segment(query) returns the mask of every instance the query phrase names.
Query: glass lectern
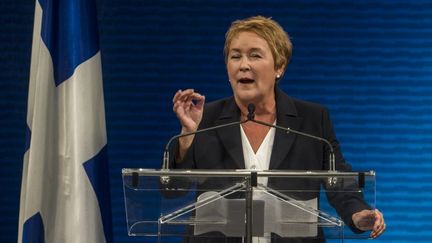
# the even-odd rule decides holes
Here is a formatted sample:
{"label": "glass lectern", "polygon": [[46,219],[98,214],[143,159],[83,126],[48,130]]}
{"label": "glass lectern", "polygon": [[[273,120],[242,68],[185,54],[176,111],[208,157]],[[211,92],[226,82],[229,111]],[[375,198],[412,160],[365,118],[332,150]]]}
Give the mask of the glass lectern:
{"label": "glass lectern", "polygon": [[155,242],[179,242],[185,237],[221,239],[221,243],[227,237],[240,240],[237,242],[252,242],[255,236],[261,239],[310,238],[315,239],[322,238],[340,241],[356,238],[360,239],[369,237],[370,232],[360,232],[345,224],[334,208],[339,212],[348,208],[354,199],[368,204],[370,208],[375,208],[375,172],[280,171],[230,170],[172,170],[130,169],[126,168],[122,170],[128,235],[133,236],[153,237]]}

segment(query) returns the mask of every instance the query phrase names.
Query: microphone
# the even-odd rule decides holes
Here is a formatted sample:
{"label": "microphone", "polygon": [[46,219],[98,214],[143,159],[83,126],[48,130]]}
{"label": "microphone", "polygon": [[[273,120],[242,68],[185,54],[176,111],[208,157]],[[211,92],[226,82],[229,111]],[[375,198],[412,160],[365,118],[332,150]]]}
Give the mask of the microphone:
{"label": "microphone", "polygon": [[[248,105],[248,112],[247,119],[242,121],[233,122],[215,126],[202,129],[192,132],[181,134],[176,135],[170,138],[165,147],[162,166],[162,170],[169,170],[169,163],[170,157],[169,148],[172,142],[176,139],[187,136],[193,135],[218,129],[236,125],[240,125],[249,121],[252,121],[254,117],[255,106],[254,105],[252,110],[250,110]],[[163,176],[161,177],[161,181],[164,185],[165,184],[169,183],[169,177],[167,176]]]}
{"label": "microphone", "polygon": [[[248,112],[249,112],[247,117],[249,121],[266,126],[275,128],[276,129],[282,130],[288,133],[292,133],[324,142],[329,148],[330,149],[329,160],[330,164],[329,165],[329,171],[332,172],[336,172],[335,160],[335,156],[333,148],[331,144],[327,139],[309,134],[304,132],[299,131],[289,128],[279,126],[257,120],[254,119],[255,106],[252,102],[248,106]],[[328,183],[330,186],[334,186],[337,182],[337,178],[335,177],[329,177],[328,179]]]}

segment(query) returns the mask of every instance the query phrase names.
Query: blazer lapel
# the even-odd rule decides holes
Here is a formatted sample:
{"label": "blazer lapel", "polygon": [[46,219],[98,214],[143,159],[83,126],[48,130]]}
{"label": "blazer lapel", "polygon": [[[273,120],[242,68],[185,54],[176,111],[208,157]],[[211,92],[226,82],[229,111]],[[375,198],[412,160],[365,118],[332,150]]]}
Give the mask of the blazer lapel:
{"label": "blazer lapel", "polygon": [[[284,127],[293,129],[298,130],[300,126],[303,119],[302,117],[298,117],[296,108],[293,102],[290,98],[277,88],[276,89],[277,121],[277,125]],[[278,169],[288,154],[297,136],[296,134],[290,133],[285,132],[280,130],[276,130],[270,162],[269,169]]]}
{"label": "blazer lapel", "polygon": [[[235,168],[239,168],[241,169],[245,168],[241,138],[240,129],[239,125],[237,126],[231,126],[217,130],[217,133],[222,143],[226,150],[233,159],[235,163]],[[239,121],[240,119],[240,111],[237,106],[233,97],[227,101],[219,118],[215,121],[215,125],[219,125]]]}

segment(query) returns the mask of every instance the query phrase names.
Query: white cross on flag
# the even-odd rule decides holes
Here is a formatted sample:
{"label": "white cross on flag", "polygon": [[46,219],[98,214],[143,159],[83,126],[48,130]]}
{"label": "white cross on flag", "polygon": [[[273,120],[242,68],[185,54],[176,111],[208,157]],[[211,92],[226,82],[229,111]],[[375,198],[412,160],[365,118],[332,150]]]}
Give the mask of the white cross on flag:
{"label": "white cross on flag", "polygon": [[24,157],[20,204],[18,242],[53,243],[66,242],[87,243],[112,242],[108,164],[106,147],[107,143],[100,53],[98,35],[96,8],[94,0],[36,0],[31,61],[27,119],[28,130],[26,151]]}

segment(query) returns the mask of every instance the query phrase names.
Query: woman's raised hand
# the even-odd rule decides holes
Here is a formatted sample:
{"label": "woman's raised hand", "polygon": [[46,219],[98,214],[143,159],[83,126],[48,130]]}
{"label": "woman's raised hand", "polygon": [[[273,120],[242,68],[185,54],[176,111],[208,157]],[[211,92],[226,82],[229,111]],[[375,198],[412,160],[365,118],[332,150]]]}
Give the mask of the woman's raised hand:
{"label": "woman's raised hand", "polygon": [[[183,91],[181,90],[177,91],[173,99],[173,110],[176,114],[182,126],[181,133],[182,134],[191,132],[195,132],[197,130],[202,118],[204,105],[205,101],[205,97],[201,94],[197,93],[192,89],[188,89]],[[191,145],[195,136],[193,135],[179,138],[179,149],[176,155],[176,162],[181,163],[187,151]]]}
{"label": "woman's raised hand", "polygon": [[173,110],[176,114],[182,126],[182,133],[188,132],[192,132],[196,131],[201,120],[203,112],[203,107],[205,102],[205,98],[202,94],[197,93],[192,89],[187,89],[183,91],[181,89],[175,93],[173,100]]}

